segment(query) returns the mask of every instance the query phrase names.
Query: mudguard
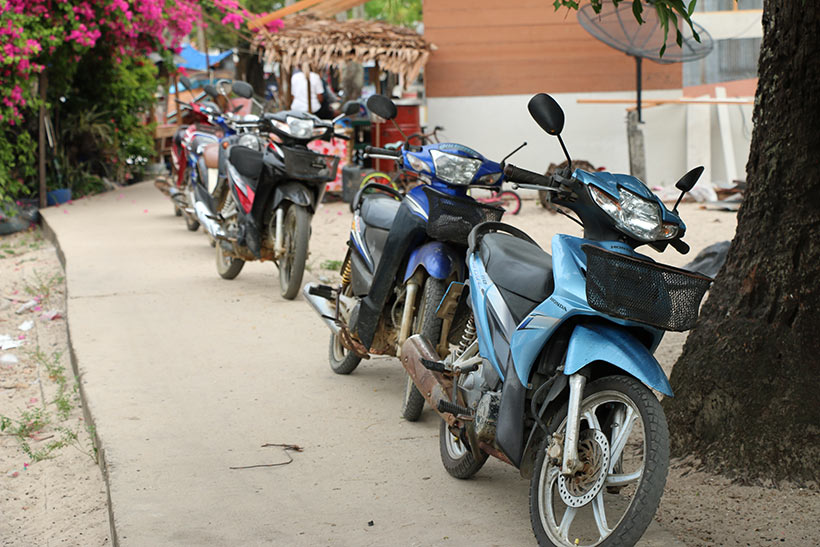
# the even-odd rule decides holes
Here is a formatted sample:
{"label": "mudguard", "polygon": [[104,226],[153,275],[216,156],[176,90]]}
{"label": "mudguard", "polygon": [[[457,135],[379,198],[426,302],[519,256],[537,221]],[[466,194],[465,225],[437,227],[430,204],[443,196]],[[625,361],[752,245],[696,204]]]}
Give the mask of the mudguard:
{"label": "mudguard", "polygon": [[287,182],[276,187],[274,195],[273,206],[273,210],[277,209],[282,201],[286,200],[298,205],[308,207],[313,213],[313,206],[311,193],[301,184],[294,182]]}
{"label": "mudguard", "polygon": [[420,266],[423,266],[429,275],[437,279],[446,280],[452,273],[456,272],[461,280],[463,269],[463,261],[460,255],[449,246],[441,242],[435,241],[431,241],[413,250],[409,257],[404,282],[411,278]]}
{"label": "mudguard", "polygon": [[663,370],[649,350],[632,335],[621,328],[602,324],[580,324],[575,327],[569,342],[564,370],[564,374],[568,376],[577,372],[585,366],[596,361],[602,361],[613,365],[639,380],[649,387],[669,396],[673,396],[671,386]]}

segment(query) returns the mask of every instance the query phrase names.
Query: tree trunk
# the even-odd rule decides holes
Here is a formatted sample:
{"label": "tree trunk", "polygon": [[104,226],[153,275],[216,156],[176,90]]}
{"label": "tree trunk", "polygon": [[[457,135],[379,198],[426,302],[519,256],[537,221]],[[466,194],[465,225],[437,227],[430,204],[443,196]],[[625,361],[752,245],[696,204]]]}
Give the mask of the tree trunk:
{"label": "tree trunk", "polygon": [[696,454],[709,469],[745,480],[818,482],[820,461],[820,406],[818,399],[820,364],[820,144],[820,11],[817,2],[765,0],[763,16],[764,35],[759,62],[759,78],[754,111],[754,128],[747,170],[748,191],[738,217],[738,226],[725,266],[716,279],[696,327],[690,335],[670,378],[677,397],[664,401],[672,435],[673,454]]}

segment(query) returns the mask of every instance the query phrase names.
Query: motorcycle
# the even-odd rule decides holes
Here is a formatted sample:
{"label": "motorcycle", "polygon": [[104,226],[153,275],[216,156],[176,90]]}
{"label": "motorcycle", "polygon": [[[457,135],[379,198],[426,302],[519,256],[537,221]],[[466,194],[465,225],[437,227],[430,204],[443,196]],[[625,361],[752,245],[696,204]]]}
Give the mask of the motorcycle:
{"label": "motorcycle", "polygon": [[[507,164],[503,170],[508,180],[521,187],[549,192],[555,204],[574,212],[585,231],[582,238],[557,233],[551,240],[552,256],[544,251],[525,233],[504,223],[481,223],[470,232],[467,258],[469,277],[460,297],[468,299],[472,314],[460,344],[442,360],[435,341],[412,335],[402,347],[402,364],[442,420],[439,438],[440,457],[447,472],[460,480],[473,476],[491,455],[518,468],[530,481],[530,514],[533,531],[540,545],[634,545],[650,524],[662,494],[669,465],[668,431],[662,407],[651,389],[672,397],[671,386],[653,354],[666,330],[685,331],[694,326],[701,300],[712,279],[659,263],[634,250],[643,244],[664,252],[669,246],[684,254],[690,248],[682,241],[686,228],[675,207],[670,211],[640,180],[628,175],[564,170],[548,177]],[[561,134],[565,117],[559,105],[548,95],[538,94],[529,103],[530,114],[547,133],[556,136],[568,157]],[[677,184],[682,196],[693,187],[703,170],[700,166],[683,176]],[[452,288],[437,306],[440,318],[457,305]]]}
{"label": "motorcycle", "polygon": [[[168,120],[179,118],[182,125],[174,134],[171,145],[171,184],[164,178],[157,179],[156,186],[173,201],[175,216],[186,216],[186,223],[189,230],[196,231],[199,225],[191,210],[186,215],[185,211],[191,209],[186,194],[190,148],[196,149],[199,145],[218,142],[221,135],[221,128],[213,123],[214,118],[220,114],[221,110],[217,103],[202,100],[208,96],[215,97],[217,92],[211,85],[204,90],[189,103],[178,101],[178,111],[169,113]],[[193,85],[187,77],[183,76],[179,79],[186,89],[193,89]],[[197,146],[193,146],[196,141]]]}
{"label": "motorcycle", "polygon": [[334,132],[335,122],[359,109],[358,103],[345,105],[344,112],[331,121],[324,121],[308,113],[292,111],[264,114],[257,124],[257,131],[243,136],[234,144],[228,144],[223,157],[229,191],[217,215],[206,215],[206,228],[217,241],[216,250],[217,271],[223,279],[234,279],[248,260],[271,260],[278,266],[281,292],[285,299],[294,299],[300,288],[308,252],[311,218],[324,193],[326,183],[336,178],[339,157],[315,153],[305,145],[315,139],[330,140],[334,138],[348,139]]}
{"label": "motorcycle", "polygon": [[[406,144],[400,149],[366,147],[369,157],[395,160],[404,169],[417,175],[423,183],[404,195],[393,187],[374,182],[361,186],[354,199],[354,216],[346,255],[342,264],[342,281],[337,287],[308,283],[303,290],[304,296],[330,329],[329,364],[336,374],[349,374],[369,355],[400,355],[402,344],[411,333],[420,333],[436,343],[445,356],[450,338],[459,336],[468,312],[465,307],[454,311],[453,316],[443,321],[437,315],[437,306],[453,281],[464,281],[464,256],[468,232],[476,225],[487,220],[499,220],[504,209],[481,204],[467,194],[468,188],[478,186],[499,188],[503,177],[499,164],[460,144],[442,143],[413,146]],[[407,377],[402,412],[405,419],[415,422],[423,410],[424,398]],[[386,97],[375,95],[367,100],[368,110],[391,121],[397,114],[396,106]]]}

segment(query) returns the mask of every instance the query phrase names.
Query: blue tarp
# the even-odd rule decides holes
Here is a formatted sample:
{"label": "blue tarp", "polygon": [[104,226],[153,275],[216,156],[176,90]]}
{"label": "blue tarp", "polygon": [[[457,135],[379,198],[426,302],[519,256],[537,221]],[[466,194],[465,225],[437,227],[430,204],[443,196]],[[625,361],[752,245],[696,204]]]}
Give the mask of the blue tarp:
{"label": "blue tarp", "polygon": [[[206,59],[205,53],[199,51],[190,45],[186,45],[178,55],[181,59],[181,63],[178,59],[176,64],[187,69],[198,71],[203,71],[207,70]],[[232,50],[228,50],[217,55],[211,55],[208,60],[211,66],[217,65],[223,60],[233,54]]]}

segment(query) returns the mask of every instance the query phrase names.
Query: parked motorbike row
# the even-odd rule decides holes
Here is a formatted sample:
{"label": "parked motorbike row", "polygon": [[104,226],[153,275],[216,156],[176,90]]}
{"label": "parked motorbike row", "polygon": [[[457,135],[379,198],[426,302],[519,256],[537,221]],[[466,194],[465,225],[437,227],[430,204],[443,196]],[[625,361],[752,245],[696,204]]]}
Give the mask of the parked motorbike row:
{"label": "parked motorbike row", "polygon": [[[326,183],[335,179],[339,158],[311,151],[306,144],[317,139],[348,138],[334,133],[335,124],[344,114],[331,121],[325,121],[304,112],[289,111],[239,116],[229,108],[225,111],[213,102],[203,101],[204,97],[225,98],[224,104],[230,105],[226,89],[208,84],[204,93],[190,103],[181,103],[179,108],[190,114],[184,119],[191,123],[177,132],[172,149],[172,161],[175,173],[174,185],[167,189],[177,211],[184,216],[189,230],[194,231],[203,226],[216,249],[216,266],[218,274],[225,279],[235,279],[247,260],[273,261],[278,267],[281,293],[287,299],[294,299],[300,288],[307,258],[311,219],[323,195]],[[236,81],[231,84],[233,95],[252,101],[253,89],[246,82]],[[359,104],[349,103],[347,113],[358,112]],[[182,83],[189,89],[193,88],[190,81],[182,77]]]}
{"label": "parked motorbike row", "polygon": [[[635,250],[642,245],[686,253],[686,227],[675,206],[671,210],[641,181],[629,175],[565,169],[548,176],[518,168],[504,160],[498,163],[459,143],[439,143],[416,146],[407,141],[398,149],[367,147],[369,157],[391,160],[423,182],[405,194],[385,184],[365,184],[353,199],[354,214],[338,285],[307,283],[301,292],[330,330],[329,363],[335,374],[349,374],[373,355],[398,356],[406,372],[401,412],[406,420],[418,421],[426,402],[440,417],[439,452],[446,471],[458,480],[471,478],[491,455],[517,468],[530,482],[530,518],[539,545],[633,545],[643,535],[659,505],[668,469],[669,435],[662,407],[652,390],[672,396],[671,386],[653,354],[666,330],[685,331],[693,326],[710,278],[658,263]],[[283,296],[293,299],[301,283],[312,215],[321,198],[325,182],[334,178],[337,159],[307,150],[309,140],[334,137],[333,124],[303,113],[285,112],[240,120],[202,104],[187,107],[226,129],[222,137],[204,136],[191,129],[183,135],[185,153],[175,160],[188,166],[187,186],[180,183],[175,202],[191,222],[203,224],[217,246],[217,271],[227,279],[237,276],[245,260],[273,260],[279,265]],[[583,237],[554,234],[549,255],[521,230],[500,221],[505,210],[473,200],[467,190],[478,187],[499,191],[503,182],[548,193],[552,202],[583,227]],[[561,135],[565,114],[552,97],[540,93],[529,100],[529,113],[546,133],[557,137],[571,166]],[[368,111],[388,120],[396,118],[396,105],[378,94],[367,101]],[[682,196],[695,185],[704,168],[699,167],[685,174],[676,185]],[[250,90],[237,81],[232,92],[249,97]]]}
{"label": "parked motorbike row", "polygon": [[[426,182],[403,195],[384,185],[366,185],[355,198],[353,224],[338,286],[307,283],[302,293],[330,329],[329,363],[334,372],[347,375],[372,354],[398,356],[408,376],[401,411],[410,422],[418,419],[426,402],[441,418],[439,450],[443,465],[451,476],[464,480],[476,474],[490,455],[518,468],[530,481],[530,517],[539,545],[634,545],[644,533],[659,504],[668,470],[668,432],[663,411],[652,389],[671,397],[671,386],[653,354],[666,330],[683,331],[693,327],[701,300],[712,279],[658,263],[634,250],[643,245],[686,253],[685,225],[674,206],[671,211],[640,180],[628,175],[567,169],[547,177],[504,162],[497,163],[458,143],[443,143],[390,149],[368,148],[371,157],[391,159]],[[499,221],[504,210],[474,201],[466,191],[472,187],[499,189],[503,180],[525,188],[544,191],[585,229],[582,238],[557,233],[552,239],[552,256],[519,229]],[[557,138],[572,165],[561,137],[565,114],[551,96],[538,94],[529,101],[529,112],[543,130]],[[387,98],[373,96],[367,107],[383,118],[395,118],[396,108]],[[683,194],[693,188],[704,168],[698,166],[676,184]]]}

